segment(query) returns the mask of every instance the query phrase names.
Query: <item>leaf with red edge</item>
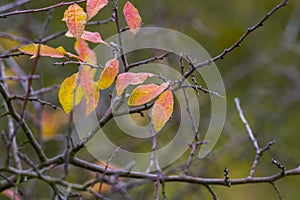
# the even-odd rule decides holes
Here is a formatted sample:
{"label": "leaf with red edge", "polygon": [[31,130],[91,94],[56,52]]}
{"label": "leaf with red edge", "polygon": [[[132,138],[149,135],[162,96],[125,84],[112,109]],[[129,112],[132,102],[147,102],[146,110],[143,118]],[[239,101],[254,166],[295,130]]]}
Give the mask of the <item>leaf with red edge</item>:
{"label": "leaf with red edge", "polygon": [[[102,38],[100,34],[101,33],[96,32],[84,31],[82,35],[81,34],[80,38],[90,42],[97,43],[102,43],[109,47],[110,47],[109,44],[102,40]],[[74,37],[70,31],[68,31],[65,35],[65,36],[70,37]]]}
{"label": "leaf with red edge", "polygon": [[128,1],[127,1],[123,9],[123,11],[125,18],[126,21],[132,34],[134,35],[138,32],[140,27],[141,27],[142,21],[142,20],[137,9],[135,8],[133,4]]}
{"label": "leaf with red edge", "polygon": [[97,88],[97,83],[93,81],[93,74],[91,68],[88,66],[82,66],[78,76],[79,80],[78,79],[79,84],[78,86],[80,89],[81,87],[84,92],[84,94],[86,102],[86,116],[87,116],[93,111],[94,111],[98,104],[98,102],[100,95],[99,91]]}
{"label": "leaf with red edge", "polygon": [[81,60],[87,62],[87,63],[96,64],[97,62],[97,60],[95,52],[91,50],[86,42],[82,39],[78,39],[75,43],[75,49]]}
{"label": "leaf with red edge", "polygon": [[116,82],[116,91],[118,96],[122,95],[127,86],[132,85],[137,85],[143,83],[148,77],[152,77],[155,76],[154,74],[150,73],[139,73],[125,72],[127,73],[123,73],[118,76]]}
{"label": "leaf with red edge", "polygon": [[166,123],[170,118],[173,112],[173,108],[174,102],[172,91],[168,90],[167,90],[161,94],[155,102],[152,109],[151,115],[155,131],[157,132],[161,130],[165,125]]}
{"label": "leaf with red edge", "polygon": [[88,16],[88,20],[89,20],[95,16],[100,10],[108,4],[108,0],[87,0],[86,4],[86,8]]}
{"label": "leaf with red edge", "polygon": [[[62,46],[57,47],[59,48],[54,48],[46,45],[40,44],[32,44],[34,43],[27,45],[19,48],[20,51],[27,54],[34,55],[30,58],[35,58],[37,55],[38,51],[39,50],[39,56],[48,56],[56,58],[63,58],[65,54],[68,54]],[[38,49],[38,45],[40,45],[40,49],[39,49]]]}
{"label": "leaf with red edge", "polygon": [[107,62],[104,69],[101,74],[98,83],[98,88],[102,90],[103,90],[111,86],[111,85],[114,81],[116,77],[119,72],[119,61],[115,58],[108,61]]}
{"label": "leaf with red edge", "polygon": [[64,17],[62,20],[66,22],[68,29],[72,34],[75,38],[80,38],[84,31],[86,22],[87,22],[87,16],[83,9],[77,4],[75,3],[71,5],[70,5],[67,10],[66,9],[64,13]]}
{"label": "leaf with red edge", "polygon": [[169,86],[169,82],[167,82],[161,85],[151,84],[150,84],[138,86],[138,87],[134,89],[129,98],[128,103],[129,106],[138,106],[143,105],[149,102],[155,98],[159,95]]}

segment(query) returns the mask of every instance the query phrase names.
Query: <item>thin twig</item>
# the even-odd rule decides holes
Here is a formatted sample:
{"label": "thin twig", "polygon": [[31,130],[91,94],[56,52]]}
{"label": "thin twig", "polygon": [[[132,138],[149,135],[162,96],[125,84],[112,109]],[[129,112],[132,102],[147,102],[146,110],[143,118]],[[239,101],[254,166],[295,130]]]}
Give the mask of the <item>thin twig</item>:
{"label": "thin twig", "polygon": [[[187,95],[186,89],[183,86],[183,91],[186,104],[186,111],[188,114],[190,118],[192,125],[192,129],[194,133],[194,139],[190,145],[191,149],[188,160],[187,161],[184,169],[183,174],[187,174],[189,169],[192,164],[193,158],[199,144],[200,135],[198,129],[198,127],[195,122],[194,116],[193,116],[191,108],[189,99]],[[184,72],[184,67],[183,58],[181,55],[180,60],[181,72],[182,76]]]}
{"label": "thin twig", "polygon": [[217,195],[210,186],[211,185],[205,185],[205,186],[208,190],[212,196],[213,198],[213,200],[219,200],[217,196]]}
{"label": "thin twig", "polygon": [[[27,98],[29,102],[30,101],[35,102],[33,101],[40,103],[40,104],[49,106],[54,109],[56,110],[56,109],[60,110],[61,108],[56,106],[56,105],[53,104],[44,100],[42,100],[37,97],[29,97]],[[24,101],[26,98],[27,97],[16,95],[15,96],[11,96],[10,99],[14,100],[15,99]]]}
{"label": "thin twig", "polygon": [[15,11],[9,12],[8,13],[0,14],[0,18],[5,18],[9,16],[24,14],[29,13],[41,12],[50,10],[54,8],[63,6],[70,5],[76,3],[86,2],[86,0],[77,0],[79,1],[67,2],[61,2],[47,7],[34,9],[23,10],[17,11],[19,10]]}
{"label": "thin twig", "polygon": [[270,182],[270,183],[275,191],[276,191],[277,195],[279,200],[283,200],[283,199],[280,192],[279,188],[276,186],[274,182]]}
{"label": "thin twig", "polygon": [[99,186],[98,193],[101,194],[102,187],[103,185],[103,179],[107,170],[108,169],[109,169],[110,162],[117,156],[117,154],[121,147],[117,147],[114,151],[109,158],[110,159],[107,159],[104,171],[101,176],[100,178],[100,182],[101,181]]}
{"label": "thin twig", "polygon": [[61,65],[63,66],[69,64],[73,64],[81,66],[79,65],[85,65],[89,66],[93,68],[97,68],[104,69],[104,67],[100,65],[96,65],[85,62],[73,61],[69,60],[71,61],[59,62],[53,62],[53,64],[54,66]]}
{"label": "thin twig", "polygon": [[118,33],[118,37],[120,49],[120,54],[122,62],[123,62],[125,72],[126,71],[128,71],[128,65],[126,55],[125,56],[122,42],[121,32],[121,28],[119,20],[118,11],[118,0],[114,0],[114,4],[113,9],[114,13],[113,17],[115,20],[117,31]]}
{"label": "thin twig", "polygon": [[32,43],[32,41],[28,39],[13,35],[8,33],[2,32],[0,32],[0,37],[8,38],[8,39],[19,42],[23,43],[28,44]]}
{"label": "thin twig", "polygon": [[262,154],[261,155],[261,150],[258,144],[257,140],[254,135],[250,126],[243,113],[243,111],[240,106],[240,102],[238,98],[235,98],[234,100],[236,105],[237,111],[238,109],[239,116],[241,120],[244,124],[246,128],[248,135],[253,144],[256,154],[249,176],[249,177],[253,177],[258,163],[260,158]]}
{"label": "thin twig", "polygon": [[134,67],[149,63],[157,60],[161,60],[168,56],[168,55],[173,52],[170,51],[168,51],[159,56],[155,56],[151,58],[144,60],[133,63],[128,65],[127,68],[128,70]]}
{"label": "thin twig", "polygon": [[223,52],[216,56],[208,60],[202,61],[204,62],[194,63],[190,63],[192,67],[185,73],[181,81],[182,82],[194,72],[195,70],[208,65],[212,64],[212,63],[222,59],[231,52],[237,48],[240,47],[244,40],[252,33],[259,28],[263,26],[266,21],[276,12],[281,8],[287,5],[288,1],[289,0],[283,0],[282,2],[278,4],[265,15],[259,22],[252,26],[248,28],[244,34],[233,44],[228,48],[226,48]]}
{"label": "thin twig", "polygon": [[9,3],[0,7],[0,12],[4,12],[17,7],[29,2],[31,0],[16,0],[16,1]]}

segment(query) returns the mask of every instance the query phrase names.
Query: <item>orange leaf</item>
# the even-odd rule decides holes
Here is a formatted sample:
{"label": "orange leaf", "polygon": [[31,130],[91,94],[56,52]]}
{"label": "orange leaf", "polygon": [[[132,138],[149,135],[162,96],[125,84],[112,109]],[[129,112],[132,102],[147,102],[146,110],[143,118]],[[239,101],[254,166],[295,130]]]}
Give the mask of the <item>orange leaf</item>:
{"label": "orange leaf", "polygon": [[122,94],[128,85],[137,85],[143,83],[148,77],[152,77],[155,75],[151,73],[138,73],[126,72],[128,73],[123,73],[118,76],[116,82],[116,91],[118,96],[122,95]]}
{"label": "orange leaf", "polygon": [[153,106],[151,114],[155,131],[157,132],[161,130],[165,125],[166,123],[170,118],[173,112],[173,107],[174,103],[173,96],[172,92],[169,90],[167,90],[161,94],[155,102]]}
{"label": "orange leaf", "polygon": [[[39,53],[40,56],[48,56],[58,58],[63,58],[66,53],[67,53],[64,48],[60,46],[57,48],[55,48],[48,46],[40,44],[40,48]],[[37,56],[38,48],[38,44],[31,44],[24,46],[18,49],[21,51],[27,54],[34,55],[30,58],[34,58]]]}
{"label": "orange leaf", "polygon": [[[71,76],[66,78],[62,83],[59,90],[58,94],[59,100],[62,106],[64,111],[68,114],[70,113],[73,108],[74,90],[77,78],[78,73],[76,73]],[[80,101],[79,98],[78,101]],[[77,102],[77,100],[74,101]],[[81,97],[80,98],[81,100]]]}
{"label": "orange leaf", "polygon": [[129,106],[137,106],[145,104],[149,102],[155,98],[160,94],[168,87],[169,83],[168,82],[161,85],[151,84],[138,86],[138,87],[134,89],[129,98],[128,103]]}
{"label": "orange leaf", "polygon": [[85,40],[79,38],[75,43],[75,49],[81,60],[82,60],[88,63],[94,64],[98,63],[97,62],[96,54],[90,49],[88,45],[85,41]]}
{"label": "orange leaf", "polygon": [[84,92],[84,94],[86,102],[86,116],[87,116],[93,111],[94,111],[98,104],[98,102],[100,95],[99,91],[97,88],[97,83],[93,81],[93,74],[91,68],[88,66],[83,66],[79,73],[79,88],[83,88],[82,89]]}
{"label": "orange leaf", "polygon": [[86,8],[88,16],[88,20],[89,20],[95,16],[100,10],[108,4],[108,0],[87,0],[86,4]]}
{"label": "orange leaf", "polygon": [[128,1],[127,1],[124,7],[123,11],[125,18],[126,21],[132,34],[134,35],[138,32],[140,27],[142,23],[142,20],[137,9],[135,8],[133,4]]}
{"label": "orange leaf", "polygon": [[75,4],[70,5],[66,11],[64,12],[64,16],[63,21],[65,21],[69,30],[75,38],[79,38],[82,34],[84,32],[86,21],[87,23],[87,16],[85,12],[83,10],[78,4],[74,3]]}
{"label": "orange leaf", "polygon": [[119,61],[115,58],[108,61],[107,62],[104,69],[101,74],[98,83],[98,88],[102,90],[107,88],[111,86],[111,85],[114,81],[119,71]]}

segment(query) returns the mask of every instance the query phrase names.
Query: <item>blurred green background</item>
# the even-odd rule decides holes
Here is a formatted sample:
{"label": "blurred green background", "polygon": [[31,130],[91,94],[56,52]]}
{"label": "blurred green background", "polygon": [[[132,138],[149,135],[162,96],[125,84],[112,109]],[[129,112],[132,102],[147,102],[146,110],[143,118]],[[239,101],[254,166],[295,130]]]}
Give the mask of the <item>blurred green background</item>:
{"label": "blurred green background", "polygon": [[[299,150],[300,134],[300,40],[300,1],[292,0],[287,5],[272,16],[262,27],[247,38],[240,47],[216,63],[225,83],[227,99],[227,116],[223,132],[216,146],[211,154],[203,160],[196,160],[191,169],[191,175],[206,177],[222,178],[224,166],[228,167],[230,171],[229,178],[239,178],[248,176],[255,154],[253,146],[239,117],[233,99],[239,97],[245,115],[262,147],[272,140],[276,140],[276,144],[261,158],[255,176],[265,176],[280,172],[271,162],[271,158],[276,158],[288,169],[297,167],[300,161]],[[151,0],[146,1],[130,1],[138,8],[143,21],[143,26],[157,26],[171,29],[184,33],[199,42],[213,58],[236,41],[248,28],[256,23],[280,1],[276,0],[226,0],[188,0],[184,1],[164,0]],[[47,12],[37,13],[13,16],[0,20],[0,31],[8,33],[33,40],[37,40],[41,33],[43,25],[47,17]],[[219,198],[223,200],[240,199],[248,200],[257,199],[277,199],[276,193],[270,184],[237,185],[230,188],[219,186],[212,186]],[[77,70],[77,66],[52,66],[54,59],[40,58],[38,73],[40,73],[43,87],[61,83],[62,80]],[[200,185],[181,183],[166,183],[166,194],[169,199],[212,199],[206,188]],[[299,187],[300,181],[299,176],[285,178],[276,182],[284,199],[298,199],[300,195]],[[49,25],[46,36],[62,30],[66,30],[65,23],[61,21],[66,6],[54,9],[53,18]],[[153,199],[153,184],[149,183],[128,191],[133,199]],[[200,130],[207,128],[209,116],[209,100],[207,94],[200,94],[201,116]],[[115,23],[93,26],[88,26],[87,30],[100,32],[103,40],[116,33]],[[55,47],[63,45],[66,50],[73,52],[74,39],[62,36],[46,44]],[[40,8],[60,2],[55,0],[51,1],[43,1],[33,0],[17,9]],[[44,144],[48,155],[54,155],[63,149],[63,142],[54,142],[50,140]],[[26,55],[14,58],[26,73],[30,73],[33,63]],[[109,0],[109,5],[102,10],[92,21],[107,19],[111,16],[113,2]],[[4,38],[0,37],[1,53],[19,44]],[[50,93],[45,94],[43,98],[59,106],[56,90]],[[79,169],[74,168],[71,180],[81,181],[87,179],[89,174],[83,177]],[[35,190],[35,195],[40,199],[47,199],[49,190],[46,186],[43,193]],[[19,84],[11,83],[10,87],[18,94],[25,94]],[[174,166],[184,163],[189,151],[180,159],[175,162]],[[65,135],[66,127],[64,123],[56,133]],[[126,138],[120,142],[124,145],[131,145],[132,140]],[[0,128],[6,130],[5,119],[0,119]],[[134,55],[129,57],[130,62],[139,61],[139,57]],[[120,14],[125,1],[119,0]],[[172,63],[173,56],[169,56],[165,62]],[[12,1],[2,0],[0,6],[7,4]],[[125,25],[124,19],[121,15],[121,25]],[[81,156],[87,157],[87,152],[81,152]],[[165,135],[172,134],[172,127],[168,131]],[[0,155],[4,152],[2,141]],[[119,199],[119,195],[113,195],[112,198]],[[162,136],[161,141],[170,139]],[[113,136],[117,139],[120,132]],[[33,88],[39,88],[37,83]],[[52,123],[58,118],[54,117]]]}

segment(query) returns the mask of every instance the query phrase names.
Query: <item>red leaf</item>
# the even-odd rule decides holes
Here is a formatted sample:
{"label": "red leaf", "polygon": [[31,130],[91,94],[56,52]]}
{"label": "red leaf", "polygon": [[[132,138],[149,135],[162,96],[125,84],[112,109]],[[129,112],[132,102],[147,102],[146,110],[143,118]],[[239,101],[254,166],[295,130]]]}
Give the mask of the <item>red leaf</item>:
{"label": "red leaf", "polygon": [[150,73],[138,73],[126,72],[128,73],[123,73],[118,76],[116,82],[116,91],[118,96],[122,95],[122,94],[128,85],[137,85],[143,83],[148,77],[152,77],[155,76],[154,74]]}
{"label": "red leaf", "polygon": [[103,90],[111,86],[111,85],[114,81],[119,71],[119,61],[115,58],[108,61],[107,62],[104,69],[101,74],[98,83],[98,88],[102,90]]}
{"label": "red leaf", "polygon": [[134,89],[129,98],[128,103],[129,106],[137,106],[145,104],[149,102],[155,98],[160,94],[168,87],[169,83],[168,82],[161,85],[151,84],[138,86],[138,87]]}
{"label": "red leaf", "polygon": [[128,1],[127,1],[124,7],[123,11],[125,18],[126,21],[132,34],[134,35],[138,32],[140,27],[142,23],[142,20],[137,9],[135,8],[133,4]]}
{"label": "red leaf", "polygon": [[[84,31],[82,35],[81,34],[80,38],[90,42],[97,43],[102,43],[106,45],[107,46],[109,46],[106,42],[102,40],[100,33],[96,32]],[[65,36],[70,37],[74,37],[70,31],[68,31],[65,35]]]}
{"label": "red leaf", "polygon": [[89,20],[95,16],[100,10],[108,4],[108,0],[87,0],[86,4],[86,8],[88,16],[88,20]]}
{"label": "red leaf", "polygon": [[170,118],[173,112],[173,107],[174,103],[173,96],[172,92],[169,90],[167,90],[161,94],[155,102],[153,106],[151,114],[155,131],[157,132],[161,130],[165,125],[166,123]]}
{"label": "red leaf", "polygon": [[75,38],[80,38],[80,37],[84,31],[86,22],[87,22],[87,15],[79,5],[74,3],[75,4],[70,5],[66,11],[64,12],[64,16],[63,21],[65,21],[67,25],[68,29],[72,34]]}

